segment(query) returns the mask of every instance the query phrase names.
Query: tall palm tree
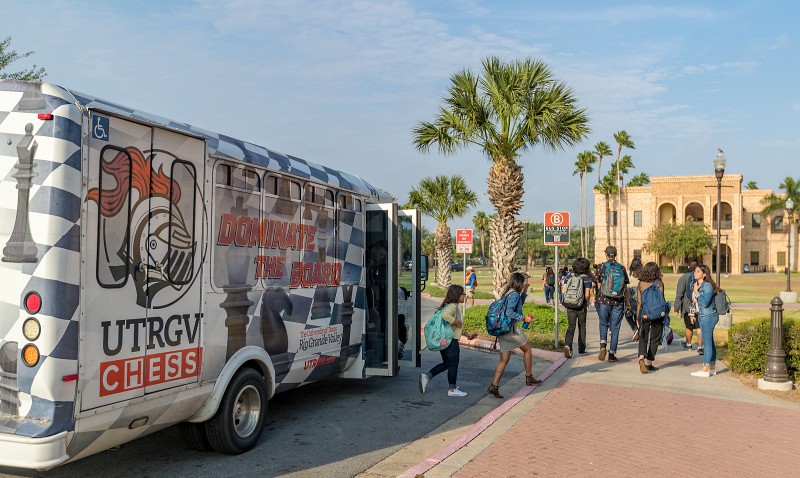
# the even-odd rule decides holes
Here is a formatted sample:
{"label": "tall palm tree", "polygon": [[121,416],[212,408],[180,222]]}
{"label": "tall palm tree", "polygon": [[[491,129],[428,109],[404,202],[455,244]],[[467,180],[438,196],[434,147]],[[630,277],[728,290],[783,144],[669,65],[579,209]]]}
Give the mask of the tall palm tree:
{"label": "tall palm tree", "polygon": [[473,219],[473,223],[479,234],[479,238],[481,247],[481,259],[485,261],[485,232],[487,232],[489,228],[489,218],[485,212],[481,211],[477,211]]}
{"label": "tall palm tree", "polygon": [[474,145],[480,148],[492,163],[487,181],[489,198],[497,213],[496,218],[490,219],[491,251],[493,266],[494,291],[498,296],[514,268],[523,225],[516,217],[522,205],[524,179],[521,165],[516,161],[523,152],[536,146],[551,150],[557,150],[579,143],[589,132],[588,119],[585,109],[578,108],[572,90],[565,84],[557,80],[543,61],[530,59],[517,60],[506,63],[495,57],[483,59],[481,73],[478,77],[466,68],[451,76],[451,84],[442,106],[432,122],[420,122],[413,130],[414,142],[419,151],[426,152],[435,144],[441,153],[453,154],[456,150]]}
{"label": "tall palm tree", "polygon": [[613,154],[609,144],[603,141],[599,141],[595,146],[594,152],[598,158],[598,183],[602,182],[601,181],[601,177],[602,161],[603,157]]}
{"label": "tall palm tree", "polygon": [[[790,177],[786,177],[778,187],[784,191],[783,197],[771,193],[760,200],[764,206],[761,215],[768,216],[776,212],[786,210],[787,199],[791,199],[794,205],[791,215],[786,222],[790,236],[789,242],[791,246],[790,250],[796,250],[796,227],[793,225],[796,224],[797,210],[800,206],[800,177],[796,180]],[[787,265],[793,271],[796,267],[795,261],[791,261],[791,254],[788,254]]]}
{"label": "tall palm tree", "polygon": [[467,187],[466,183],[462,177],[457,175],[451,176],[440,175],[435,177],[422,179],[418,186],[410,191],[408,204],[439,222],[435,232],[436,241],[437,269],[437,282],[441,287],[446,288],[450,285],[450,270],[452,259],[452,252],[451,233],[447,221],[454,218],[463,216],[472,207],[478,204],[477,195]]}
{"label": "tall palm tree", "polygon": [[[619,212],[618,213],[618,226],[620,240],[622,237],[622,204],[621,199],[623,182],[622,175],[626,173],[630,168],[634,168],[629,156],[628,157],[629,168],[624,168],[625,164],[620,156],[623,147],[629,149],[635,149],[635,145],[633,141],[625,130],[622,130],[614,134],[614,139],[618,146],[617,165],[616,172],[618,203]],[[621,253],[620,255],[624,257],[624,247],[621,241],[620,243]],[[627,226],[627,213],[624,216]]]}
{"label": "tall palm tree", "polygon": [[588,212],[584,216],[584,208],[586,200],[585,181],[585,175],[593,170],[592,165],[597,160],[593,152],[588,150],[578,154],[573,175],[579,175],[580,181],[580,225],[581,247],[581,253],[584,258],[588,255],[588,247],[587,243],[588,237],[584,237],[584,225],[588,220]]}
{"label": "tall palm tree", "polygon": [[614,177],[614,171],[610,170],[594,188],[594,190],[604,195],[605,201],[605,213],[606,233],[607,245],[611,245],[610,224],[610,195],[618,191],[617,184]]}
{"label": "tall palm tree", "polygon": [[627,186],[632,187],[640,186],[644,186],[650,183],[650,178],[648,174],[642,172],[633,177],[628,183]]}

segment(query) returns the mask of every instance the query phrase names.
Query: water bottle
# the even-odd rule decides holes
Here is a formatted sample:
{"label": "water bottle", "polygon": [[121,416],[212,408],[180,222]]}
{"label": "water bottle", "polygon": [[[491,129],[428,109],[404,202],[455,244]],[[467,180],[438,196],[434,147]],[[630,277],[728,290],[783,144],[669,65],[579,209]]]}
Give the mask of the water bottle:
{"label": "water bottle", "polygon": [[[528,329],[530,325],[530,322],[527,322],[523,321],[522,326],[523,329]],[[532,322],[533,318],[533,314],[532,313],[527,316],[531,319]]]}

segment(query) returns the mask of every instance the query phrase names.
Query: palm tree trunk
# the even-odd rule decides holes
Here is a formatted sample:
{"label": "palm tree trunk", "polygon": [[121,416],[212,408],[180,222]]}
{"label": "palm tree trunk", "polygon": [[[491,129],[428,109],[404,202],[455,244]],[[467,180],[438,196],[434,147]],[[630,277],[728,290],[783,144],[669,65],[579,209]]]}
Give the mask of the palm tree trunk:
{"label": "palm tree trunk", "polygon": [[611,245],[610,228],[610,197],[609,193],[605,193],[605,201],[606,223],[607,245]]}
{"label": "palm tree trunk", "polygon": [[485,244],[484,235],[484,231],[481,227],[481,229],[479,229],[480,242],[481,246],[481,258],[485,263]]}
{"label": "palm tree trunk", "polygon": [[579,224],[580,238],[580,245],[581,255],[584,255],[584,249],[585,245],[583,223],[584,223],[583,210],[581,206],[583,202],[583,174],[578,175],[580,179],[579,186],[579,210],[580,220]]}
{"label": "palm tree trunk", "polygon": [[440,287],[447,289],[451,283],[451,275],[452,251],[451,232],[446,223],[440,222],[435,230],[437,258],[437,282]]}
{"label": "palm tree trunk", "polygon": [[498,298],[511,274],[515,269],[515,263],[523,228],[522,222],[516,218],[522,204],[523,186],[524,178],[521,167],[512,159],[499,158],[494,160],[489,172],[488,182],[488,195],[497,213],[490,221],[490,232],[492,239],[490,246],[492,257],[494,294]]}

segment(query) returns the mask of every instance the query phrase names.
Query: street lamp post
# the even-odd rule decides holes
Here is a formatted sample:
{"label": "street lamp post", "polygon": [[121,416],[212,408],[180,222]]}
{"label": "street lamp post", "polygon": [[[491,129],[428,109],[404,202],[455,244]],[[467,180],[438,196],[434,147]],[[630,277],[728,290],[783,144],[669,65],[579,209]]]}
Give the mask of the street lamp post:
{"label": "street lamp post", "polygon": [[787,212],[788,231],[787,248],[786,273],[787,271],[787,292],[791,292],[791,243],[792,223],[793,201],[789,197],[785,204]]}
{"label": "street lamp post", "polygon": [[526,274],[528,273],[529,253],[529,219],[526,214],[525,225],[525,255],[526,253],[525,262],[525,270]]}
{"label": "street lamp post", "polygon": [[718,153],[714,162],[714,168],[717,181],[717,200],[716,223],[716,281],[718,288],[720,284],[720,263],[721,221],[721,183],[724,173],[726,161],[722,150],[718,148]]}

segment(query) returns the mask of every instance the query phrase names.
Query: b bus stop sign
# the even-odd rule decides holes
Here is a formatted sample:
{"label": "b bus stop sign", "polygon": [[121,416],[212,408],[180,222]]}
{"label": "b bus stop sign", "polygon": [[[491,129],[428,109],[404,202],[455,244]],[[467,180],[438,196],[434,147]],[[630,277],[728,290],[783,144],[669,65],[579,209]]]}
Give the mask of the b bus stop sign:
{"label": "b bus stop sign", "polygon": [[544,244],[553,246],[568,245],[570,244],[569,212],[546,212],[544,215]]}

